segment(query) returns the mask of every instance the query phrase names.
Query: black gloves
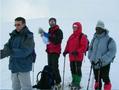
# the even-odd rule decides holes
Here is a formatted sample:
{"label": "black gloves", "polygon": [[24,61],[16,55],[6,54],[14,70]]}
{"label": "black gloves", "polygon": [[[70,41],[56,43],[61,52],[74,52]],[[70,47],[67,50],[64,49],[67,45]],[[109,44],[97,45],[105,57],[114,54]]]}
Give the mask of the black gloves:
{"label": "black gloves", "polygon": [[96,62],[92,61],[91,64],[95,66],[96,65],[101,66],[102,65],[102,61],[100,59]]}
{"label": "black gloves", "polygon": [[[77,51],[73,51],[71,54],[75,56],[78,56],[78,52]],[[67,53],[68,55],[68,52],[67,52],[63,52],[63,56],[65,57]]]}
{"label": "black gloves", "polygon": [[77,51],[73,51],[71,54],[75,56],[78,56],[78,52]]}
{"label": "black gloves", "polygon": [[67,52],[63,52],[63,56],[65,57],[67,53],[68,55],[68,52]]}
{"label": "black gloves", "polygon": [[91,63],[92,65],[96,65],[96,64],[93,60]]}

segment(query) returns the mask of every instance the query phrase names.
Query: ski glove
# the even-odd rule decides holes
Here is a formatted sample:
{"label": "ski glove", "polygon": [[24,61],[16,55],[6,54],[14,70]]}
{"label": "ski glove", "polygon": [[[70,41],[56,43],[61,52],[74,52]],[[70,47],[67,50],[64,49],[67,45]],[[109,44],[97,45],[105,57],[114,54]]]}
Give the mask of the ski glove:
{"label": "ski glove", "polygon": [[40,27],[38,33],[40,34],[44,33],[44,30],[41,28]]}
{"label": "ski glove", "polygon": [[99,60],[96,61],[98,62],[92,61],[91,64],[93,65],[97,65],[101,67],[102,62],[99,58]]}
{"label": "ski glove", "polygon": [[63,52],[63,56],[65,57],[67,53],[68,55],[68,52],[67,52]]}
{"label": "ski glove", "polygon": [[75,56],[78,56],[78,52],[77,51],[73,51],[71,54]]}

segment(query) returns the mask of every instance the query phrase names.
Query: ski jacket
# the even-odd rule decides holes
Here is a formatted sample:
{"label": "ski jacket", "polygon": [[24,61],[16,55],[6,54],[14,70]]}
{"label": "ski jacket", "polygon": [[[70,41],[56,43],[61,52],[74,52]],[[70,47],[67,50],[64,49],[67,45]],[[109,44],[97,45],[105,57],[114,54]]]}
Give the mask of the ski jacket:
{"label": "ski jacket", "polygon": [[61,30],[57,24],[56,26],[49,28],[49,33],[48,31],[49,37],[49,44],[47,44],[47,47],[46,52],[51,54],[52,53],[60,54],[61,52],[61,45],[63,37],[63,34]]}
{"label": "ski jacket", "polygon": [[[111,63],[112,62],[114,57],[115,57],[116,51],[116,45],[114,40],[112,39],[109,43],[109,39],[112,37],[109,37],[108,33],[109,33],[106,29],[106,32],[105,32],[100,35],[98,35],[95,33],[90,45],[88,53],[88,57],[92,63],[92,60],[95,64],[96,63],[100,60],[101,60],[101,65],[102,67],[107,65]],[[99,65],[98,64],[93,67],[98,68],[99,68]]]}
{"label": "ski jacket", "polygon": [[[80,23],[77,22],[73,24],[76,24],[78,26],[78,30],[74,31],[73,33],[69,38],[67,42],[67,44],[65,48],[65,51],[63,51],[69,53],[69,58],[71,62],[74,61],[82,61],[85,53],[87,49],[88,41],[85,35],[82,35],[80,38],[80,36],[82,33],[82,27]],[[79,55],[75,56],[71,53],[75,51],[79,53],[77,54]]]}
{"label": "ski jacket", "polygon": [[32,70],[32,63],[34,59],[34,56],[32,54],[34,51],[34,46],[35,46],[33,38],[33,33],[29,31],[29,29],[25,26],[22,31],[18,33],[15,29],[10,35],[10,38],[8,42],[5,45],[3,50],[1,50],[1,58],[6,58],[4,57],[10,56],[9,65],[9,69],[13,72],[11,73],[23,72],[27,72]]}

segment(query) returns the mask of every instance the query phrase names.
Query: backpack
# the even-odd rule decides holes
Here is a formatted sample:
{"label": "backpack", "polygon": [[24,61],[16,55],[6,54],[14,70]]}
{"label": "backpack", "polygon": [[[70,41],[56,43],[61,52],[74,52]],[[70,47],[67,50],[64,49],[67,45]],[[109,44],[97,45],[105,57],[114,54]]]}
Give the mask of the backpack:
{"label": "backpack", "polygon": [[[55,85],[54,84],[53,72],[50,66],[46,65],[43,70],[38,73],[37,76],[37,84],[33,86],[33,88],[42,89],[53,89],[51,88]],[[41,78],[39,81],[38,79],[40,73],[41,74]]]}
{"label": "backpack", "polygon": [[79,37],[79,43],[83,35],[87,38],[88,43],[87,44],[87,48],[85,52],[85,57],[86,55],[86,54],[89,49],[89,41],[86,34],[81,33],[81,35]]}

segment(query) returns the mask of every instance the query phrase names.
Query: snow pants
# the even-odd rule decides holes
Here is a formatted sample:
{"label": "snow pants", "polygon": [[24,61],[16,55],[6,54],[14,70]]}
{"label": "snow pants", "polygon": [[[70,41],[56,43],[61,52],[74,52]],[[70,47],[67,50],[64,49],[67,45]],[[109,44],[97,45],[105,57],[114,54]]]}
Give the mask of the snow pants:
{"label": "snow pants", "polygon": [[48,65],[52,68],[54,75],[54,77],[56,84],[60,84],[61,80],[61,78],[59,70],[59,61],[58,60],[60,55],[59,54],[51,53],[53,54],[48,54]]}
{"label": "snow pants", "polygon": [[18,73],[13,73],[11,74],[12,86],[13,90],[32,90],[31,81],[30,76],[30,72],[22,72],[24,73],[20,72]]}
{"label": "snow pants", "polygon": [[110,83],[109,73],[110,69],[110,64],[107,65],[99,69],[95,69],[93,68],[95,80],[97,82],[99,82],[99,87],[101,90],[102,86],[102,79],[106,85],[107,84]]}
{"label": "snow pants", "polygon": [[78,61],[74,61],[76,62],[70,62],[70,66],[72,77],[72,84],[77,85],[75,86],[79,86],[81,81],[82,73],[81,69],[82,65],[82,62]]}

